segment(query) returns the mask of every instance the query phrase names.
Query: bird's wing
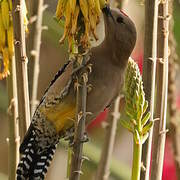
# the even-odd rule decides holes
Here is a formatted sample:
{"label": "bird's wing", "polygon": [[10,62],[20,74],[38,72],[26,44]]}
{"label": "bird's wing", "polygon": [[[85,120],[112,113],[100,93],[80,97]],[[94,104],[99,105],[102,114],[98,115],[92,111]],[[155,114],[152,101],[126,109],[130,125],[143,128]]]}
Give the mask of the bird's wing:
{"label": "bird's wing", "polygon": [[60,130],[66,131],[66,129],[68,129],[73,126],[75,117],[76,105],[75,101],[76,102],[74,90],[74,82],[73,84],[74,78],[74,74],[77,72],[81,73],[81,72],[86,66],[90,59],[90,55],[89,53],[85,55],[84,56],[82,65],[75,68],[75,64],[74,61],[70,62],[66,67],[61,75],[54,79],[51,84],[49,88],[46,92],[42,101],[41,104],[38,109],[46,118],[49,121],[55,126],[56,130],[59,134],[63,132]]}
{"label": "bird's wing", "polygon": [[[86,66],[90,59],[90,53],[89,53],[85,55],[83,59],[83,64],[79,67],[76,69],[74,69],[74,62],[77,60],[69,60],[56,74],[54,78],[51,82],[47,89],[45,91],[44,95],[41,100],[39,106],[41,106],[45,102],[52,104],[54,100],[57,101],[57,98],[61,96],[63,97],[60,99],[63,99],[66,95],[70,87],[72,80],[74,72],[81,71],[81,68],[82,70],[84,66]],[[56,103],[55,101],[54,103]]]}
{"label": "bird's wing", "polygon": [[[70,78],[73,66],[73,62],[69,60],[67,63],[65,63],[63,67],[58,71],[53,79],[50,83],[50,84],[47,89],[46,89],[44,94],[40,101],[40,102],[36,109],[32,119],[32,122],[26,133],[26,134],[20,147],[20,152],[23,152],[26,145],[29,141],[29,140],[32,136],[33,131],[34,133],[34,128],[33,121],[38,121],[37,117],[39,114],[39,108],[42,106],[44,106],[43,103],[45,104],[46,100],[46,98],[48,99],[51,94],[52,96],[53,92],[53,87],[56,83],[56,88],[54,89],[58,89],[59,92],[61,92],[64,88],[68,82]],[[58,85],[60,86],[57,87],[57,85]]]}
{"label": "bird's wing", "polygon": [[[73,85],[72,81],[73,77],[72,71],[73,72],[74,61],[70,60],[56,73],[56,74],[54,78],[50,83],[50,84],[46,90],[33,116],[31,124],[25,136],[22,144],[21,145],[20,151],[22,152],[23,150],[23,146],[24,148],[26,143],[27,144],[35,126],[43,131],[40,131],[45,133],[45,129],[47,124],[50,129],[50,124],[54,124],[53,125],[56,129],[56,133],[59,133],[61,129],[65,130],[67,128],[71,126],[72,126],[72,119],[74,118],[75,114],[75,98],[71,96],[73,95],[68,96],[69,93],[73,86]],[[89,56],[88,54],[88,58],[84,58],[89,60]],[[82,67],[84,67],[85,63]],[[44,119],[46,120],[41,120]],[[47,132],[50,133],[52,132]]]}
{"label": "bird's wing", "polygon": [[[69,60],[63,65],[63,66],[56,74],[53,79],[50,83],[46,90],[45,91],[43,96],[40,101],[39,106],[37,108],[40,106],[49,93],[51,88],[52,90],[56,81],[56,86],[59,85],[59,91],[61,91],[67,83],[69,81],[71,74],[73,66],[73,62]],[[57,82],[59,81],[59,79],[62,84],[58,83]]]}

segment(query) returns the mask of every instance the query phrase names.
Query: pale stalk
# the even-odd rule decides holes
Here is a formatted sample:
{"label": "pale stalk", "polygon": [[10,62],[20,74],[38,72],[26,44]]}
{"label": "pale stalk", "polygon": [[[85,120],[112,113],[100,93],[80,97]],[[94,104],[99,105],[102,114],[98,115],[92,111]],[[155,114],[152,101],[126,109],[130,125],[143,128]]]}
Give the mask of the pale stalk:
{"label": "pale stalk", "polygon": [[21,141],[24,136],[29,126],[30,122],[30,118],[29,99],[28,80],[27,71],[27,64],[28,60],[26,54],[25,35],[24,18],[22,14],[22,7],[23,0],[12,0],[13,10],[12,9],[13,23],[14,35],[15,43],[14,41],[15,47],[15,53],[16,71],[17,87],[18,101],[18,105],[19,125]]}
{"label": "pale stalk", "polygon": [[33,64],[33,75],[32,73],[33,79],[32,83],[31,98],[31,118],[33,115],[35,110],[38,103],[37,96],[38,87],[39,69],[40,54],[41,38],[42,28],[43,12],[44,8],[43,7],[44,0],[39,0],[38,3],[37,17],[36,22],[34,34],[34,42],[33,49],[31,51],[31,56],[32,54],[31,60]]}
{"label": "pale stalk", "polygon": [[32,50],[35,43],[34,42],[35,38],[34,40],[36,26],[37,14],[38,8],[37,4],[37,0],[32,0],[30,1],[26,1],[28,12],[29,18],[30,16],[29,21],[29,26],[28,24],[29,33],[26,40],[27,40],[27,55],[29,60],[28,67],[28,74],[29,86],[29,90],[30,100],[32,99],[31,96],[32,98],[32,93],[33,79],[34,61],[30,59],[34,58],[31,55],[31,50]]}
{"label": "pale stalk", "polygon": [[151,179],[156,180],[161,180],[162,178],[162,174],[164,158],[165,143],[166,135],[166,119],[167,105],[168,83],[168,45],[169,23],[168,4],[168,0],[164,1],[161,1],[159,5],[158,16],[158,49],[157,56],[158,58],[161,62],[159,66],[158,70],[161,70],[158,73],[159,81],[156,83],[159,83],[157,91],[157,99],[158,105],[157,110],[157,118],[160,118],[160,120],[155,122],[156,124],[154,127],[153,138],[154,144],[153,142],[152,151],[152,162]]}
{"label": "pale stalk", "polygon": [[112,155],[115,139],[116,132],[117,126],[117,122],[120,117],[119,109],[120,97],[119,95],[118,97],[113,105],[113,106],[110,107],[110,111],[107,124],[105,135],[105,139],[104,144],[102,150],[101,156],[99,164],[97,171],[96,178],[94,179],[99,180],[107,180],[109,179],[110,169],[110,163]]}
{"label": "pale stalk", "polygon": [[[146,0],[145,3],[145,30],[144,49],[144,53],[143,74],[143,78],[144,88],[146,99],[150,105],[150,110],[151,116],[150,121],[153,121],[154,113],[154,108],[155,88],[155,84],[156,68],[156,64],[157,44],[157,25],[158,5],[158,0]],[[153,131],[153,126],[150,131],[148,139],[144,144],[143,146],[142,159],[145,169],[146,170],[141,172],[141,179],[143,179],[148,180],[149,178],[150,165],[151,153],[152,135]],[[149,111],[149,107],[148,110],[146,111]]]}
{"label": "pale stalk", "polygon": [[16,168],[19,161],[19,142],[20,138],[19,137],[18,118],[17,98],[17,91],[16,76],[15,65],[15,61],[14,56],[11,61],[10,59],[10,67],[9,72],[10,70],[10,76],[7,77],[7,82],[8,100],[8,105],[9,103],[8,112],[8,127],[9,131],[8,142],[8,179],[11,180],[15,180],[16,178]]}

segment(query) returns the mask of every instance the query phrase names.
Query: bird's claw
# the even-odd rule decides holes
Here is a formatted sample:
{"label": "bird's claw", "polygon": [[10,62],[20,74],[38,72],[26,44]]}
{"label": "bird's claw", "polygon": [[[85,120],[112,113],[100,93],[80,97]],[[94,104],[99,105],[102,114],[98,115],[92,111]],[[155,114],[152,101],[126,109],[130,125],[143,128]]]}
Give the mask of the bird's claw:
{"label": "bird's claw", "polygon": [[81,140],[81,143],[85,143],[89,141],[89,138],[87,132],[84,132],[84,134]]}
{"label": "bird's claw", "polygon": [[[79,143],[85,143],[89,141],[89,138],[87,133],[85,132],[83,136],[80,140]],[[67,138],[64,140],[69,140],[69,147],[71,147],[75,144],[74,137],[75,136],[72,136]]]}
{"label": "bird's claw", "polygon": [[90,74],[92,71],[92,64],[90,62],[87,66],[87,69]]}
{"label": "bird's claw", "polygon": [[87,83],[88,81],[88,74],[87,73],[83,73],[82,77],[84,82]]}
{"label": "bird's claw", "polygon": [[75,83],[74,81],[74,90],[76,90],[82,85],[80,83],[76,81]]}

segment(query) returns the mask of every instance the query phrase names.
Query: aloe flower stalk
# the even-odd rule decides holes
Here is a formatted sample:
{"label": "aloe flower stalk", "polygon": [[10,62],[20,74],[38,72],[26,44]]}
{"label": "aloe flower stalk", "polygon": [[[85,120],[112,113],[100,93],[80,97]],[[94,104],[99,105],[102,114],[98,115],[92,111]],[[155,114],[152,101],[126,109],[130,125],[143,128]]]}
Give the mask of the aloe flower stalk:
{"label": "aloe flower stalk", "polygon": [[138,66],[134,61],[134,60],[130,58],[128,64],[126,72],[125,81],[125,95],[126,105],[125,110],[128,117],[128,120],[121,120],[121,124],[132,133],[133,133],[134,141],[133,158],[132,179],[133,180],[139,180],[140,178],[141,160],[142,150],[142,146],[143,144],[146,140],[148,136],[149,131],[152,126],[152,122],[148,121],[150,117],[150,112],[146,112],[148,106],[148,102],[145,99],[145,94],[143,88],[143,83],[142,78],[140,74]]}

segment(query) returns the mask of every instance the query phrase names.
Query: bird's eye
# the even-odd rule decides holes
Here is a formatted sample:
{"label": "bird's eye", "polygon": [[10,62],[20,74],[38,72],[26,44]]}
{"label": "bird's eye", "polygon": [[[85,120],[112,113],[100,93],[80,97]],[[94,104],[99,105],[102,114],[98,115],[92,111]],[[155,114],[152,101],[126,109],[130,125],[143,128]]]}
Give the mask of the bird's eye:
{"label": "bird's eye", "polygon": [[120,17],[117,17],[116,21],[119,23],[123,23],[124,22],[122,17],[118,16]]}

